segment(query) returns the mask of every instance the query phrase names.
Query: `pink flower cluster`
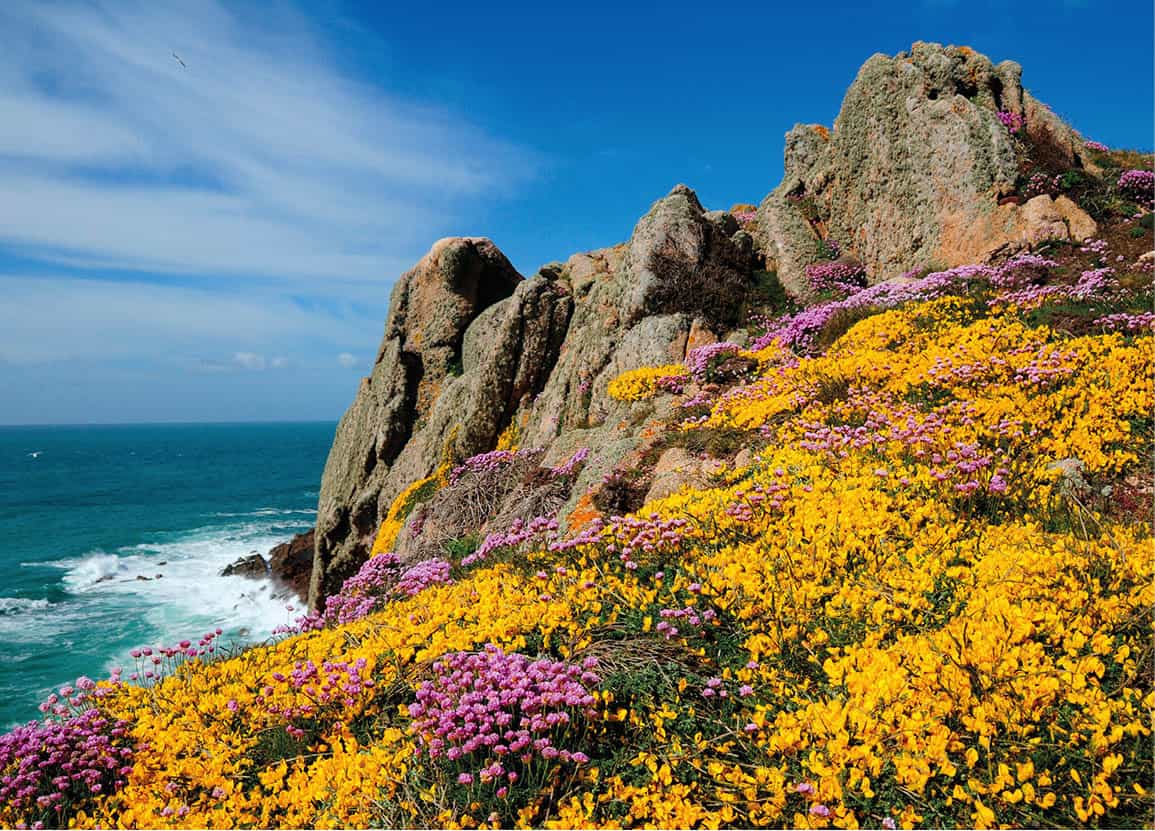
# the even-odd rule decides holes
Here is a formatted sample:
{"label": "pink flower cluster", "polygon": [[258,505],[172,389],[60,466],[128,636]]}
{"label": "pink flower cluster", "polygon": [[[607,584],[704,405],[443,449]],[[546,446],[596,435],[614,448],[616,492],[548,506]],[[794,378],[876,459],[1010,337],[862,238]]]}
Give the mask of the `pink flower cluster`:
{"label": "pink flower cluster", "polygon": [[480,476],[498,471],[520,458],[541,454],[542,450],[538,448],[528,448],[514,451],[506,450],[495,450],[473,456],[465,460],[462,464],[455,467],[450,474],[450,484],[454,484],[467,475]]}
{"label": "pink flower cluster", "polygon": [[[984,488],[993,493],[1006,492],[1009,470],[1004,467],[991,470],[999,451],[985,452],[976,445],[949,442],[950,429],[946,415],[948,411],[955,411],[955,419],[964,426],[974,422],[974,415],[967,405],[956,402],[945,406],[944,411],[923,412],[910,405],[897,403],[881,394],[852,388],[848,397],[857,410],[866,414],[864,424],[857,426],[814,423],[803,424],[805,431],[799,446],[814,451],[827,453],[832,460],[847,457],[852,450],[867,450],[885,446],[891,442],[899,442],[908,448],[914,461],[928,465],[930,475],[939,482],[952,483],[955,491],[966,494]],[[1022,424],[1011,420],[1003,420],[992,427],[997,435],[1022,435]],[[956,368],[977,382],[983,378],[982,366],[972,369],[965,365]],[[939,363],[939,373],[932,373],[931,377],[940,377],[949,366]],[[881,468],[875,472],[881,478],[891,477],[890,471]],[[908,486],[911,480],[905,476],[898,479],[898,485]],[[895,413],[891,421],[878,414],[889,411]]]}
{"label": "pink flower cluster", "polygon": [[704,345],[691,350],[686,357],[685,363],[691,377],[700,384],[715,380],[721,380],[718,376],[727,376],[731,374],[727,365],[731,360],[739,355],[740,347],[736,344],[728,342],[717,342]]}
{"label": "pink flower cluster", "polygon": [[1107,241],[1100,239],[1092,239],[1086,241],[1078,250],[1083,253],[1091,253],[1095,254],[1097,258],[1101,260],[1107,256],[1109,247]]}
{"label": "pink flower cluster", "polygon": [[1149,330],[1155,327],[1155,313],[1150,312],[1134,313],[1135,314],[1123,313],[1111,314],[1097,318],[1093,324],[1111,332],[1116,331],[1133,332]]}
{"label": "pink flower cluster", "polygon": [[450,578],[451,566],[448,560],[437,558],[416,563],[401,573],[392,589],[392,593],[398,596],[413,597],[431,586],[450,584],[454,581]]}
{"label": "pink flower cluster", "polygon": [[1118,188],[1144,205],[1149,206],[1155,198],[1155,172],[1143,169],[1131,169],[1123,172],[1117,182]]}
{"label": "pink flower cluster", "polygon": [[658,389],[671,394],[680,395],[683,391],[686,384],[689,380],[689,376],[684,374],[659,376],[654,383]]}
{"label": "pink flower cluster", "polygon": [[400,560],[393,553],[384,553],[372,557],[366,561],[355,575],[345,580],[340,591],[326,600],[324,613],[319,617],[315,614],[299,620],[298,625],[307,620],[312,623],[302,631],[310,628],[319,629],[327,625],[344,624],[363,618],[379,607],[397,579],[400,566]]}
{"label": "pink flower cluster", "polygon": [[990,274],[989,281],[995,288],[1014,289],[1038,282],[1046,277],[1052,269],[1057,267],[1057,263],[1040,255],[1032,253],[1020,253],[1010,259]]}
{"label": "pink flower cluster", "polygon": [[507,653],[491,643],[480,653],[451,653],[433,664],[434,677],[418,686],[415,702],[407,707],[419,745],[418,750],[432,760],[446,760],[461,770],[456,779],[459,784],[516,782],[528,766],[539,760],[584,764],[590,760],[586,754],[560,746],[577,715],[593,718],[595,699],[591,692],[601,681],[593,671],[598,662],[590,657],[580,665],[543,659],[533,660],[518,653]]}
{"label": "pink flower cluster", "polygon": [[502,450],[495,450],[484,453],[478,454],[467,459],[460,465],[452,469],[450,476],[450,482],[455,483],[463,476],[467,474],[480,474],[498,471],[516,458],[516,451]]}
{"label": "pink flower cluster", "polygon": [[1052,381],[1059,380],[1069,377],[1075,372],[1071,362],[1079,357],[1077,352],[1064,352],[1058,349],[1048,349],[1044,347],[1039,350],[1033,358],[1015,372],[1014,379],[1016,383],[1029,388],[1042,386]]}
{"label": "pink flower cluster", "polygon": [[635,571],[638,567],[637,561],[640,555],[652,556],[669,552],[680,546],[688,521],[682,518],[662,519],[658,513],[652,513],[645,517],[628,516],[622,517],[618,516],[612,517],[609,527],[612,531],[614,540],[606,546],[606,552],[618,554],[626,569]]}
{"label": "pink flower cluster", "polygon": [[1070,296],[1079,300],[1085,300],[1093,297],[1107,295],[1119,290],[1120,286],[1115,276],[1115,269],[1108,267],[1104,267],[1083,272],[1075,285],[1070,288]]}
{"label": "pink flower cluster", "polygon": [[663,635],[667,641],[679,635],[679,630],[673,621],[683,621],[692,627],[699,628],[717,619],[717,613],[712,609],[699,610],[690,605],[680,609],[667,608],[659,611],[660,620],[654,630]]}
{"label": "pink flower cluster", "polygon": [[740,228],[745,229],[749,227],[756,219],[756,212],[752,211],[742,211],[740,212],[736,212],[732,215],[740,227]]}
{"label": "pink flower cluster", "polygon": [[1087,140],[1084,145],[1087,150],[1099,152],[1108,152],[1110,148],[1106,145],[1097,141]]}
{"label": "pink flower cluster", "polygon": [[67,818],[99,794],[113,793],[123,785],[132,769],[134,751],[128,743],[129,725],[126,721],[108,719],[93,707],[67,720],[31,721],[0,736],[0,801],[24,815],[36,827],[68,827]]}
{"label": "pink flower cluster", "polygon": [[[101,687],[88,676],[79,676],[73,685],[64,685],[56,692],[49,695],[46,700],[39,704],[40,712],[53,715],[61,719],[83,714],[93,707],[97,699],[102,698],[114,691],[110,686]],[[120,685],[122,669],[114,668],[110,675],[111,685]],[[133,680],[137,679],[134,673]]]}
{"label": "pink flower cluster", "polygon": [[[272,681],[286,686],[305,699],[307,703],[282,707],[270,706],[269,711],[290,721],[310,716],[325,706],[336,703],[350,709],[356,704],[358,696],[376,686],[368,671],[366,659],[361,658],[351,664],[344,661],[326,661],[319,667],[311,660],[296,662],[291,673],[287,676],[280,672],[273,672]],[[291,735],[298,739],[304,738],[307,731],[291,722],[285,729]],[[276,689],[268,684],[255,700],[260,703],[271,697]]]}
{"label": "pink flower cluster", "polygon": [[515,547],[544,534],[551,538],[556,537],[559,522],[553,517],[537,516],[528,522],[520,519],[515,519],[508,530],[489,533],[475,552],[461,559],[461,566],[468,566],[484,560],[495,550],[505,547]]}
{"label": "pink flower cluster", "polygon": [[[223,634],[223,630],[219,628],[205,634],[194,644],[189,638],[171,646],[140,647],[130,650],[130,656],[136,660],[136,670],[128,676],[130,681],[149,683],[154,682],[168,675],[186,660],[207,658],[215,653],[216,647],[214,641]],[[118,677],[111,679],[117,681]]]}
{"label": "pink flower cluster", "polygon": [[372,557],[365,562],[356,575],[345,580],[339,592],[327,598],[323,614],[312,613],[298,618],[293,626],[278,627],[277,632],[304,632],[352,622],[363,618],[380,608],[390,599],[414,596],[430,586],[451,583],[450,563],[443,559],[433,559],[419,562],[402,571],[399,559],[393,553],[383,553]]}
{"label": "pink flower cluster", "polygon": [[1057,192],[1062,189],[1062,180],[1061,175],[1051,176],[1040,172],[1032,174],[1025,187],[1025,194],[1029,197]]}
{"label": "pink flower cluster", "polygon": [[997,118],[1011,134],[1016,134],[1021,131],[1025,123],[1023,116],[1014,112],[1006,111],[997,111]]}
{"label": "pink flower cluster", "polygon": [[[932,463],[940,467],[930,469],[930,475],[937,480],[944,481],[954,478],[958,480],[955,485],[955,491],[966,494],[982,489],[984,485],[979,474],[993,464],[994,457],[981,451],[979,444],[957,442],[944,456],[936,453],[931,458]],[[1009,475],[1009,470],[1000,467],[989,479],[985,485],[988,490],[995,493],[1005,492],[1007,485],[1005,477]]]}
{"label": "pink flower cluster", "polygon": [[[735,501],[725,507],[724,513],[739,522],[749,522],[753,520],[757,510],[775,510],[780,509],[784,501],[784,495],[789,492],[789,487],[781,482],[775,481],[764,485],[755,485],[748,490],[739,490],[734,493]],[[783,476],[785,471],[779,469],[777,476]]]}
{"label": "pink flower cluster", "polygon": [[808,285],[811,290],[818,293],[827,292],[841,294],[851,294],[866,286],[867,278],[865,271],[861,265],[835,261],[831,262],[822,262],[809,265],[804,269]]}
{"label": "pink flower cluster", "polygon": [[1084,271],[1074,285],[1033,285],[1013,290],[1002,291],[988,302],[991,306],[1009,304],[1024,310],[1035,308],[1050,300],[1066,299],[1087,300],[1096,297],[1105,297],[1120,291],[1120,286],[1113,268],[1104,267]]}
{"label": "pink flower cluster", "polygon": [[584,464],[589,455],[589,447],[582,447],[575,452],[568,460],[561,465],[550,469],[550,473],[557,478],[569,478],[574,476]]}
{"label": "pink flower cluster", "polygon": [[995,270],[985,265],[964,265],[946,271],[932,273],[918,280],[883,282],[857,292],[844,299],[811,306],[796,314],[780,318],[766,333],[751,344],[750,351],[758,351],[776,340],[784,346],[806,352],[812,350],[815,335],[840,311],[866,307],[891,308],[909,301],[927,300],[962,291],[968,284],[980,281],[989,281]]}

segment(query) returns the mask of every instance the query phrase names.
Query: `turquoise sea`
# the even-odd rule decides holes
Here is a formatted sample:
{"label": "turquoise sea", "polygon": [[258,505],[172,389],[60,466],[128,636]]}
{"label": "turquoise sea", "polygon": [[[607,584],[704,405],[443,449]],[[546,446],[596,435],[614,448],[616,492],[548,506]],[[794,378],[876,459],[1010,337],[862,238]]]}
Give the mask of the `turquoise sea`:
{"label": "turquoise sea", "polygon": [[330,423],[0,427],[0,730],[38,715],[37,704],[56,687],[81,675],[104,678],[114,666],[132,667],[128,653],[134,646],[168,644],[220,627],[225,630],[224,642],[256,642],[295,616],[264,582],[219,576],[219,570],[240,556],[268,549],[313,525],[320,476],[336,425]]}

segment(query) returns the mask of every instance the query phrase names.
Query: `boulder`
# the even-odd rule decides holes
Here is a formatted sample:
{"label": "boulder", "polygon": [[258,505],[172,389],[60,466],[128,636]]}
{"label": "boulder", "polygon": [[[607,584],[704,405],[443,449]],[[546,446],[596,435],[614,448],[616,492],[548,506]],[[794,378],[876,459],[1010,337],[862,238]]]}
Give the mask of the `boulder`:
{"label": "boulder", "polygon": [[242,557],[227,566],[220,572],[221,576],[239,576],[251,579],[265,579],[269,574],[269,567],[264,557],[255,552],[247,556]]}
{"label": "boulder", "polygon": [[707,485],[711,475],[717,473],[724,467],[724,463],[718,460],[696,456],[681,448],[671,448],[664,451],[658,459],[653,469],[651,483],[645,497],[646,502],[664,497],[674,493],[687,486],[702,487]]}
{"label": "boulder", "polygon": [[270,575],[278,592],[289,594],[304,602],[308,599],[309,585],[313,566],[315,542],[315,532],[311,528],[309,531],[295,536],[289,541],[271,549],[268,555],[268,566]]}
{"label": "boulder", "polygon": [[541,393],[526,412],[526,443],[547,448],[565,431],[596,428],[625,411],[605,393],[608,383],[621,372],[643,366],[677,362],[684,357],[691,331],[722,330],[736,323],[759,260],[748,235],[716,216],[711,221],[692,189],[678,184],[638,221],[629,241],[623,246],[573,256],[560,270],[561,279],[568,280],[574,295],[574,314],[555,366]]}
{"label": "boulder", "polygon": [[[627,244],[573,256],[565,263],[550,263],[529,280],[521,280],[489,240],[442,240],[395,288],[385,338],[374,367],[340,424],[323,476],[309,604],[318,608],[367,557],[377,530],[394,499],[406,486],[430,474],[443,459],[458,460],[492,449],[502,431],[516,419],[521,431],[521,446],[543,448],[549,465],[559,465],[580,446],[592,450],[571,495],[546,493],[550,500],[568,499],[569,507],[607,471],[643,442],[661,408],[653,403],[633,406],[609,399],[605,386],[620,372],[648,365],[682,361],[689,343],[705,342],[739,322],[739,312],[759,261],[752,240],[727,213],[707,214],[691,189],[679,184],[639,221]],[[413,538],[411,522],[399,542],[407,559],[421,559],[435,547]],[[427,514],[430,534],[445,537],[459,533],[445,510]],[[515,488],[493,511],[513,517],[530,509]]]}
{"label": "boulder", "polygon": [[863,66],[847,92],[831,133],[818,125],[798,125],[786,135],[785,179],[761,204],[755,231],[787,288],[798,294],[804,290],[804,268],[819,258],[818,241],[830,237],[863,262],[873,283],[928,264],[949,266],[978,261],[1022,233],[1022,221],[1001,200],[1013,192],[1019,172],[1013,138],[997,117],[1000,110],[1025,118],[1030,138],[1058,147],[1078,164],[1079,136],[1022,89],[1021,68],[1012,62],[994,63],[969,48],[919,42],[898,56],[874,55]]}
{"label": "boulder", "polygon": [[1049,195],[1039,195],[1027,201],[1019,212],[1017,234],[1023,242],[1032,243],[1049,239],[1084,241],[1092,237],[1097,233],[1098,227],[1094,220],[1064,194],[1053,200]]}

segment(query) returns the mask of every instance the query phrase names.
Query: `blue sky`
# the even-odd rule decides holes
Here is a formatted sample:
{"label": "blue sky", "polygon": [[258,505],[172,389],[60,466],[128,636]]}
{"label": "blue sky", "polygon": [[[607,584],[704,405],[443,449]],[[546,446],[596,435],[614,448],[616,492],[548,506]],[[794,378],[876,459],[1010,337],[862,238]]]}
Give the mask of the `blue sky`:
{"label": "blue sky", "polygon": [[1152,142],[1152,8],[1149,3],[930,0],[869,7],[865,4],[538,3],[225,2],[221,0],[7,0],[0,10],[0,424],[228,420],[336,419],[348,405],[377,348],[392,282],[440,236],[489,235],[527,276],[543,263],[622,240],[651,202],[679,181],[691,185],[709,208],[760,200],[781,178],[782,136],[795,122],[831,122],[858,67],[873,52],[896,53],[919,39],[969,45],[997,60],[1019,60],[1027,87],[1087,136],[1113,145],[1150,149]]}

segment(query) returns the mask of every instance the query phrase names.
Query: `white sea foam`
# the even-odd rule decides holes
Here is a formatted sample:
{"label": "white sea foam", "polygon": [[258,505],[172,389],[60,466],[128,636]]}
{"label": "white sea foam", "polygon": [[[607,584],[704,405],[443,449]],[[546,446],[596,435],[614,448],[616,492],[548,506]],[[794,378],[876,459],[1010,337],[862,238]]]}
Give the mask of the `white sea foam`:
{"label": "white sea foam", "polygon": [[316,509],[289,509],[262,508],[251,511],[245,512],[218,512],[211,514],[211,516],[225,518],[258,517],[277,516],[312,516],[316,514]]}
{"label": "white sea foam", "polygon": [[114,554],[97,550],[78,560],[56,561],[50,564],[67,570],[62,582],[77,601],[84,600],[89,613],[101,618],[106,610],[132,608],[132,617],[153,631],[147,642],[154,644],[170,643],[220,626],[236,639],[260,641],[291,617],[285,605],[301,605],[295,598],[275,597],[271,582],[235,576],[221,577],[221,570],[239,558],[255,552],[263,555],[287,538],[302,521],[278,520],[268,517],[263,521],[236,522],[227,526],[210,526],[191,530],[173,539],[123,548]]}
{"label": "white sea foam", "polygon": [[115,555],[98,550],[85,555],[80,561],[57,561],[51,564],[68,567],[68,571],[62,578],[67,589],[72,592],[85,591],[107,581],[114,579],[121,570],[121,559]]}
{"label": "white sea foam", "polygon": [[0,598],[0,642],[21,645],[20,649],[31,648],[35,652],[46,646],[67,646],[70,642],[70,633],[76,630],[82,630],[87,617],[82,610],[68,603],[52,603],[44,599],[5,598]]}
{"label": "white sea foam", "polygon": [[19,598],[11,597],[0,597],[0,616],[13,614],[34,609],[46,609],[51,605],[49,601],[45,599]]}

